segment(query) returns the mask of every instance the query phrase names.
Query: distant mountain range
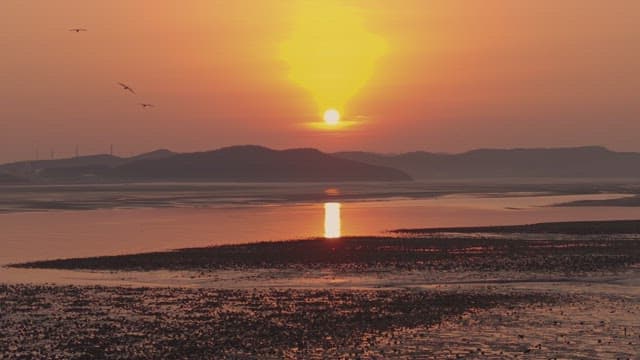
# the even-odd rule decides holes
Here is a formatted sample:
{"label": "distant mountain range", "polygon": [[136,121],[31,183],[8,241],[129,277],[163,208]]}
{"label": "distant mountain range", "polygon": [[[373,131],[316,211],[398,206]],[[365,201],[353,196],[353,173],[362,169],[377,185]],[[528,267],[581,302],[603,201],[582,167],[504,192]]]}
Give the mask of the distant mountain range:
{"label": "distant mountain range", "polygon": [[295,182],[326,181],[402,181],[411,180],[410,176],[399,170],[345,159],[323,153],[314,149],[302,149],[274,150],[259,146],[248,145],[227,147],[212,151],[191,153],[174,153],[167,150],[160,150],[129,158],[123,158],[107,155],[98,155],[56,160],[22,162],[0,165],[0,172],[8,175],[14,182],[16,177],[33,181],[77,182],[99,181],[217,181],[260,182],[291,181]]}
{"label": "distant mountain range", "polygon": [[590,146],[586,147],[562,148],[504,149],[482,149],[456,154],[431,153],[421,151],[390,155],[365,152],[339,152],[332,155],[374,165],[391,167],[405,172],[416,179],[455,179],[544,177],[567,178],[633,178],[640,177],[640,153],[622,152],[615,152],[599,146]]}
{"label": "distant mountain range", "polygon": [[108,170],[128,163],[141,160],[166,158],[176,154],[164,149],[154,151],[127,158],[104,154],[49,160],[19,161],[0,165],[0,183],[27,183],[31,180],[70,179],[76,177],[89,177],[99,174],[94,174],[88,169],[92,169],[99,173],[103,173]]}
{"label": "distant mountain range", "polygon": [[325,181],[405,181],[413,179],[529,178],[536,177],[563,178],[640,178],[640,153],[616,152],[600,147],[553,148],[549,149],[481,149],[458,154],[415,152],[391,155],[365,152],[341,152],[329,154],[313,149],[299,149],[275,150],[259,146],[247,145],[227,147],[212,151],[189,153],[175,153],[168,150],[160,150],[127,158],[108,155],[97,155],[55,160],[24,161],[0,165],[0,184],[12,184],[30,182],[184,181],[216,181],[261,182],[286,181],[296,182]]}
{"label": "distant mountain range", "polygon": [[28,172],[36,172],[48,169],[77,167],[88,166],[104,166],[113,167],[138,160],[153,159],[160,159],[172,156],[177,154],[168,150],[162,149],[126,158],[105,154],[93,155],[51,160],[43,160],[21,161],[0,165],[0,171],[8,173],[15,172],[15,173]]}

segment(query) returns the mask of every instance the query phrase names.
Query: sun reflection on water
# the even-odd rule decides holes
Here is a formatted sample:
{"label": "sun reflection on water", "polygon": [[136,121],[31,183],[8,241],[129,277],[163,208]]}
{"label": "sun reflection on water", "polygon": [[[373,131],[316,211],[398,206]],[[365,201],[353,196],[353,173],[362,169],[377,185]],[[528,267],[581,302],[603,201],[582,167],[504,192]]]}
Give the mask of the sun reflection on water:
{"label": "sun reflection on water", "polygon": [[341,204],[336,202],[328,202],[324,203],[324,207],[325,211],[324,216],[324,237],[328,239],[333,239],[341,237],[341,217],[340,212],[341,208]]}

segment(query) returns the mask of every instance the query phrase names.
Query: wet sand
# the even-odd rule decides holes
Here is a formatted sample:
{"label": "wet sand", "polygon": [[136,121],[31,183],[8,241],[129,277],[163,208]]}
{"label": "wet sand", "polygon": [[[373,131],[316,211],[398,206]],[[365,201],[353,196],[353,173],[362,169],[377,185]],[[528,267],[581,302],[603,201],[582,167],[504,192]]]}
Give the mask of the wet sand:
{"label": "wet sand", "polygon": [[[417,229],[402,230],[395,236],[355,237],[221,246],[118,256],[51,260],[13,265],[24,269],[48,268],[116,274],[161,272],[164,280],[155,287],[12,284],[0,286],[0,354],[0,358],[177,358],[284,358],[441,359],[636,358],[640,351],[640,234],[640,220],[541,224],[508,227]],[[177,282],[165,287],[181,277],[191,279],[192,283]]]}
{"label": "wet sand", "polygon": [[[503,271],[550,274],[580,274],[592,272],[616,273],[628,269],[631,265],[640,263],[640,237],[627,237],[640,229],[640,221],[604,221],[606,222],[556,223],[509,227],[463,228],[401,230],[396,231],[409,235],[394,237],[348,237],[337,239],[316,239],[219,246],[127,255],[38,261],[11,265],[13,267],[85,270],[144,271],[161,270],[207,272],[223,270],[275,269],[300,271],[331,268],[339,272],[359,273],[401,271],[490,272]],[[529,238],[530,233],[555,233],[573,235],[560,238]],[[580,235],[597,235],[584,238]]]}
{"label": "wet sand", "polygon": [[638,297],[612,296],[596,296],[592,294],[563,294],[553,291],[540,292],[488,287],[473,290],[445,289],[421,291],[307,290],[235,290],[14,285],[0,287],[0,302],[4,308],[0,315],[0,353],[5,358],[196,358],[269,359],[292,358],[318,359],[327,358],[398,359],[433,358],[513,359],[523,358],[634,358],[640,350],[640,327],[637,320],[640,309]]}
{"label": "wet sand", "polygon": [[483,294],[472,292],[288,290],[245,291],[188,289],[113,288],[103,287],[0,286],[0,298],[6,309],[0,317],[0,327],[5,330],[0,346],[0,352],[17,356],[37,354],[49,357],[94,357],[155,358],[162,357],[267,358],[300,357],[306,358],[371,357],[383,358],[392,354],[408,356],[416,352],[397,341],[411,330],[420,330],[423,341],[432,327],[447,318],[454,319],[476,311],[506,303],[516,307],[530,307],[557,301],[557,297],[541,294],[503,293]]}
{"label": "wet sand", "polygon": [[636,207],[640,206],[640,195],[636,194],[632,196],[613,199],[587,200],[580,200],[557,204],[557,206],[570,207],[593,207],[597,206],[602,207],[610,207],[614,206],[619,207]]}

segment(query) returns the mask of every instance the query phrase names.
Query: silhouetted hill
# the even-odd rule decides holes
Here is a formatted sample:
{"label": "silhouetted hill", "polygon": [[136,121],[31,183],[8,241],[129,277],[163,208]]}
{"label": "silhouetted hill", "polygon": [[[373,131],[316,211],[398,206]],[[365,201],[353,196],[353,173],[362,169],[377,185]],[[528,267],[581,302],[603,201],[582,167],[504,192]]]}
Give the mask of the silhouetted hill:
{"label": "silhouetted hill", "polygon": [[127,161],[143,160],[148,159],[160,159],[169,157],[175,155],[176,153],[166,149],[159,149],[157,150],[145,153],[124,159]]}
{"label": "silhouetted hill", "polygon": [[278,151],[258,146],[233,146],[212,151],[180,154],[165,150],[159,150],[127,158],[105,155],[96,155],[65,159],[16,162],[0,166],[0,173],[6,173],[5,178],[14,181],[34,180],[39,181],[142,181],[146,180],[251,181],[381,181],[417,179],[455,179],[544,177],[567,178],[640,178],[640,153],[616,152],[594,146],[589,147],[537,149],[481,149],[458,154],[431,153],[419,151],[401,154],[387,155],[366,152],[345,152],[326,154],[314,149],[294,149]]}
{"label": "silhouetted hill", "polygon": [[163,159],[148,159],[129,162],[115,168],[113,174],[117,178],[132,180],[189,180],[266,182],[273,181],[384,181],[411,180],[409,176],[399,170],[366,164],[329,155],[314,149],[273,150],[264,147],[250,146],[234,146],[206,152],[179,154]]}
{"label": "silhouetted hill", "polygon": [[67,180],[76,181],[90,181],[96,179],[107,179],[112,178],[113,167],[102,165],[86,165],[84,166],[62,167],[53,167],[40,170],[37,175],[37,179],[63,181]]}
{"label": "silhouetted hill", "polygon": [[18,173],[27,172],[32,172],[36,173],[44,169],[55,168],[60,168],[95,165],[110,166],[115,166],[123,163],[126,159],[106,154],[101,154],[99,155],[94,155],[60,159],[48,160],[23,161],[0,165],[0,170],[8,172]]}
{"label": "silhouetted hill", "polygon": [[0,172],[0,184],[23,184],[28,183],[28,180],[14,175],[2,172]]}
{"label": "silhouetted hill", "polygon": [[332,154],[343,158],[375,165],[395,168],[403,171],[417,179],[446,179],[526,177],[597,178],[627,178],[640,177],[640,153],[614,152],[602,147],[590,146],[591,147],[523,149],[481,149],[458,154],[449,154],[422,152],[413,152],[395,155],[387,155],[364,152],[343,152]]}
{"label": "silhouetted hill", "polygon": [[278,151],[258,146],[235,146],[207,152],[177,154],[167,150],[159,150],[128,158],[122,158],[109,155],[96,155],[65,159],[18,162],[0,166],[0,171],[41,182],[53,181],[58,182],[130,181],[164,181],[168,180],[181,181],[241,181],[248,182],[271,181],[383,181],[410,180],[409,176],[398,170],[356,162],[328,155],[314,149],[295,149]]}
{"label": "silhouetted hill", "polygon": [[103,175],[107,173],[109,169],[125,164],[129,162],[144,159],[159,159],[168,157],[176,154],[166,149],[157,150],[127,158],[104,154],[92,155],[50,160],[21,161],[0,165],[0,172],[16,175],[19,177],[36,178],[70,178],[78,176],[95,175],[99,174]]}

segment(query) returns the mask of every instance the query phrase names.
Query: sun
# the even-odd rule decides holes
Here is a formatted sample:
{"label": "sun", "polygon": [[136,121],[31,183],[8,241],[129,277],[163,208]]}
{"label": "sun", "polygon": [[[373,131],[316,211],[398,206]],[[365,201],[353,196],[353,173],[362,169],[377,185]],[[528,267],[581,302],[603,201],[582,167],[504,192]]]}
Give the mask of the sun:
{"label": "sun", "polygon": [[339,123],[340,119],[340,114],[337,110],[333,109],[329,109],[325,111],[323,118],[325,123],[329,125],[336,125]]}
{"label": "sun", "polygon": [[280,57],[288,66],[289,78],[296,84],[307,90],[317,105],[315,114],[324,114],[323,121],[314,121],[308,124],[314,128],[325,129],[334,131],[345,128],[350,122],[341,119],[338,110],[344,111],[344,117],[348,118],[348,102],[364,88],[372,77],[379,61],[387,52],[387,41],[381,36],[370,32],[367,26],[366,16],[367,12],[362,8],[343,0],[299,0],[293,9],[290,36],[282,42],[279,49]]}

